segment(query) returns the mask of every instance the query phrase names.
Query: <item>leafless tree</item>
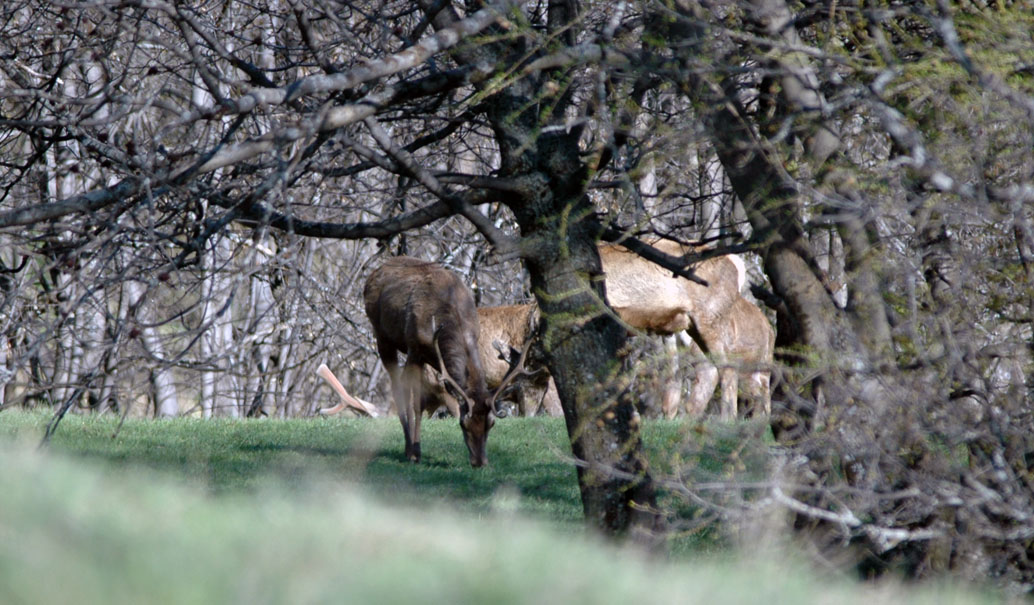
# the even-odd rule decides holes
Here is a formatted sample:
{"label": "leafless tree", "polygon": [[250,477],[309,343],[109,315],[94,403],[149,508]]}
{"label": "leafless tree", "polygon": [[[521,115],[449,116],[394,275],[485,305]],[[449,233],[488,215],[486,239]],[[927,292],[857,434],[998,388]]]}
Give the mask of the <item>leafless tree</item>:
{"label": "leafless tree", "polygon": [[[350,390],[370,401],[387,399],[356,289],[371,257],[384,248],[442,262],[466,277],[480,303],[538,302],[547,362],[564,406],[587,517],[607,530],[648,536],[666,521],[655,506],[658,481],[641,456],[629,332],[606,307],[597,242],[613,240],[688,278],[687,263],[641,244],[649,234],[716,246],[705,254],[743,253],[753,262],[753,295],[770,307],[777,331],[773,428],[785,447],[779,482],[757,488],[832,545],[850,543],[887,567],[899,563],[916,575],[950,567],[972,576],[998,575],[1019,590],[1032,585],[1031,453],[1032,179],[1029,155],[1034,106],[1027,2],[698,1],[684,0],[498,2],[403,1],[143,3],[112,0],[63,4],[27,0],[3,5],[0,45],[0,284],[4,402],[126,410],[146,391],[153,413],[298,415],[315,407],[313,369],[323,360],[339,366]],[[717,514],[728,514],[695,485],[662,484]]]}

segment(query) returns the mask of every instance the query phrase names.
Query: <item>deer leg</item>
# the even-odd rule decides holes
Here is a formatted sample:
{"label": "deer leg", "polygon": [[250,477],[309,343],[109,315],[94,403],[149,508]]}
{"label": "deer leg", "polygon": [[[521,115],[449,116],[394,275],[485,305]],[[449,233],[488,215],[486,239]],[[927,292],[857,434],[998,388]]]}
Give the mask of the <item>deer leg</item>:
{"label": "deer leg", "polygon": [[529,417],[537,415],[539,407],[539,400],[532,387],[524,389],[519,393],[517,402],[518,406],[518,415],[522,417]]}
{"label": "deer leg", "polygon": [[754,416],[769,417],[771,413],[771,395],[770,384],[771,376],[770,372],[764,371],[754,371],[750,377],[756,391],[753,409]]}
{"label": "deer leg", "polygon": [[686,412],[689,417],[699,417],[703,415],[718,383],[718,368],[704,357],[696,365],[696,375],[692,387],[689,399],[686,406]]}
{"label": "deer leg", "polygon": [[679,411],[681,394],[681,383],[677,380],[678,368],[678,354],[676,337],[673,333],[663,337],[667,365],[667,369],[664,373],[664,379],[665,385],[662,400],[662,411],[665,417],[670,419],[675,417]]}
{"label": "deer leg", "polygon": [[389,375],[391,380],[394,402],[399,419],[402,426],[405,443],[405,456],[410,459],[410,455],[412,437],[410,429],[412,412],[411,395],[410,391],[405,383],[405,376],[397,367],[393,370],[389,370]]}
{"label": "deer leg", "polygon": [[550,377],[542,403],[548,415],[554,417],[564,417],[564,413],[555,383]]}
{"label": "deer leg", "polygon": [[734,420],[737,416],[737,393],[738,387],[737,368],[729,365],[723,365],[720,371],[722,392],[720,418],[725,421],[729,421]]}
{"label": "deer leg", "polygon": [[415,463],[420,461],[421,453],[420,442],[421,404],[421,391],[420,384],[422,369],[422,365],[407,363],[402,372],[401,381],[401,398],[398,403],[400,420],[403,426],[403,430],[406,443],[405,450],[406,458]]}

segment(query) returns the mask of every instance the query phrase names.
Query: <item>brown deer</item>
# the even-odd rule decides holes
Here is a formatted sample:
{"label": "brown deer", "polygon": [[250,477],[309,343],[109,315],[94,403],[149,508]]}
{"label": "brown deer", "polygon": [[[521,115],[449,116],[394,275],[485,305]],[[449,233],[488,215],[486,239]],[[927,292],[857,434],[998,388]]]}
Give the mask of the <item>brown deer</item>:
{"label": "brown deer", "polygon": [[[495,397],[489,395],[478,346],[479,321],[472,293],[457,275],[437,264],[409,257],[391,257],[370,273],[364,289],[365,309],[372,326],[381,360],[388,372],[405,440],[405,455],[412,463],[421,460],[420,431],[423,372],[425,365],[437,370],[459,401],[459,419],[472,467],[480,467],[487,463],[487,436],[496,419]],[[399,352],[406,355],[405,365],[400,367],[398,361]]]}
{"label": "brown deer", "polygon": [[[486,386],[490,391],[497,391],[510,372],[513,352],[524,348],[536,329],[538,319],[537,306],[532,304],[477,307],[479,322],[478,351],[485,374]],[[562,415],[557,392],[547,371],[539,363],[535,372],[521,370],[513,382],[513,390],[520,415],[533,415],[542,407],[547,414],[555,416]],[[459,417],[459,404],[447,391],[445,384],[433,370],[425,367],[421,385],[421,411],[429,416],[444,405],[454,417]],[[349,406],[369,414],[371,409],[376,410],[374,405],[348,394],[326,366],[322,364],[317,372],[338,394],[341,401],[337,406],[318,410],[321,415],[337,414]],[[508,389],[496,396],[500,402],[512,392]],[[505,359],[503,353],[510,356]]]}

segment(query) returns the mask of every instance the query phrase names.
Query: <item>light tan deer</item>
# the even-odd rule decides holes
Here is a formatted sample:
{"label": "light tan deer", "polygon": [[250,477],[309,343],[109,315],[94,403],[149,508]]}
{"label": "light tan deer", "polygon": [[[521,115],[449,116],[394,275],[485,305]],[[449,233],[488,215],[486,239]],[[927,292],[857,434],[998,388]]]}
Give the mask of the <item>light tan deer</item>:
{"label": "light tan deer", "polygon": [[[459,419],[472,467],[481,467],[487,463],[487,436],[497,417],[496,396],[504,390],[510,378],[505,378],[493,394],[488,392],[479,347],[479,321],[472,293],[457,275],[437,264],[409,257],[391,257],[371,272],[364,288],[365,309],[372,326],[381,360],[388,372],[405,440],[405,457],[414,462],[420,461],[420,423],[423,404],[425,367],[436,369],[454,397],[459,399]],[[526,347],[514,368],[520,367],[527,352]],[[407,356],[402,367],[398,362],[400,352]]]}
{"label": "light tan deer", "polygon": [[[607,300],[623,321],[635,328],[654,334],[670,337],[687,330],[704,351],[710,352],[715,343],[709,343],[703,339],[703,335],[717,333],[711,326],[718,326],[739,295],[739,273],[737,265],[727,256],[711,257],[692,266],[695,274],[707,282],[706,286],[678,276],[617,244],[601,244],[599,248],[605,279]],[[700,250],[668,240],[659,239],[646,242],[659,250],[673,256],[680,256]],[[681,396],[679,388],[665,390],[661,409],[666,417],[674,417],[678,412]],[[673,339],[667,338],[666,345],[674,345]],[[674,346],[668,346],[669,354]],[[735,403],[735,391],[732,396]]]}
{"label": "light tan deer", "polygon": [[[719,413],[721,418],[727,420],[737,417],[737,403],[736,394],[742,381],[742,389],[750,406],[746,411],[756,417],[769,415],[771,411],[770,370],[773,360],[775,333],[765,314],[755,305],[743,297],[739,297],[725,315],[724,320],[713,325],[701,325],[701,339],[708,343],[711,354],[711,361],[705,360],[698,364],[696,376],[686,411],[692,416],[703,414],[720,378],[723,397]],[[717,367],[711,362],[718,363],[721,367]]]}
{"label": "light tan deer", "polygon": [[[755,403],[754,414],[768,414],[770,409],[769,372],[774,344],[774,333],[763,312],[739,294],[746,276],[741,260],[732,255],[709,258],[693,266],[695,274],[708,282],[707,286],[679,277],[619,245],[600,244],[599,249],[606,282],[607,299],[619,317],[633,328],[664,336],[669,355],[675,355],[674,335],[688,331],[699,350],[707,351],[713,361],[722,363],[721,379],[722,393],[721,416],[730,420],[735,414],[739,384],[737,367],[744,367],[745,392]],[[500,340],[510,346],[526,341],[535,325],[532,305],[478,308],[482,323],[481,339],[482,357],[491,384],[499,380],[508,366],[487,349],[487,343]],[[706,359],[701,362],[686,410],[691,415],[700,415],[717,386],[719,370]],[[553,381],[543,372],[529,392],[523,395],[522,414],[536,406],[526,407],[529,401],[543,400],[548,414],[562,415]],[[667,240],[655,240],[648,242],[659,250],[673,256],[682,256],[700,249]],[[668,418],[678,413],[681,396],[678,386],[665,390],[661,408]]]}
{"label": "light tan deer", "polygon": [[[510,360],[515,352],[527,347],[537,328],[538,320],[537,305],[531,304],[478,307],[480,325],[479,350],[486,375],[486,383],[490,389],[497,389],[513,369]],[[535,415],[541,407],[548,415],[562,416],[557,390],[548,372],[539,360],[534,360],[528,372],[522,368],[514,381],[516,399],[520,415]],[[508,352],[509,358],[504,358],[503,352]],[[500,392],[499,397],[505,396]]]}

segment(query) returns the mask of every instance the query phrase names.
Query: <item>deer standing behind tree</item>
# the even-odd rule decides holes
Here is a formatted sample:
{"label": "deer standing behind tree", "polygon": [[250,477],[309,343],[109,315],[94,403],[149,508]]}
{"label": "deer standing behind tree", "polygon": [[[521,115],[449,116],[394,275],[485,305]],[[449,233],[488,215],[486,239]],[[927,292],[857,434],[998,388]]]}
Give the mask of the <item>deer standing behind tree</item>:
{"label": "deer standing behind tree", "polygon": [[[608,301],[620,318],[632,328],[667,337],[688,332],[698,352],[704,351],[710,358],[700,360],[686,410],[690,416],[701,416],[714,392],[720,373],[722,390],[721,417],[727,420],[735,418],[740,376],[744,378],[744,393],[753,404],[753,414],[769,415],[770,409],[770,367],[773,361],[774,332],[761,309],[739,294],[746,278],[740,258],[730,255],[707,258],[693,266],[694,273],[707,282],[706,286],[676,275],[617,244],[599,244]],[[497,341],[514,348],[532,337],[538,321],[535,304],[478,308],[481,321],[481,356],[489,385],[499,384],[508,367],[492,349],[492,342]],[[517,397],[522,414],[534,413],[540,400],[550,415],[562,414],[556,389],[547,373],[539,372],[532,383],[519,385],[523,390]],[[683,256],[703,249],[657,238],[647,243],[671,256]],[[663,392],[662,412],[670,418],[678,413],[682,393],[677,385]]]}
{"label": "deer standing behind tree", "polygon": [[[697,352],[707,355],[697,363],[697,372],[685,410],[690,417],[702,415],[721,378],[722,396],[719,412],[722,419],[730,420],[736,416],[740,379],[754,415],[768,415],[770,411],[770,378],[774,347],[774,331],[761,309],[740,294],[745,278],[745,270],[739,258],[732,254],[708,258],[693,266],[694,273],[707,282],[706,286],[678,276],[618,244],[601,243],[599,247],[609,304],[623,321],[633,328],[653,334],[669,337],[687,332]],[[501,382],[509,366],[492,350],[495,340],[514,349],[532,337],[538,322],[536,306],[529,304],[478,308],[481,323],[479,344],[488,384],[493,387]],[[540,400],[549,415],[562,414],[556,389],[547,372],[538,372],[533,380],[518,385],[517,401],[522,414],[534,413]],[[678,256],[700,252],[702,248],[681,244],[670,240],[656,239],[647,242],[667,255]],[[682,391],[676,385],[663,393],[662,412],[670,418],[678,414]],[[428,389],[439,394],[441,403],[451,402],[443,387],[431,384]],[[431,396],[434,407],[440,404]]]}
{"label": "deer standing behind tree", "polygon": [[[706,286],[678,276],[617,244],[599,244],[608,301],[620,318],[632,328],[668,337],[687,332],[698,353],[702,350],[709,358],[700,359],[686,411],[691,416],[699,416],[704,412],[721,376],[722,400],[719,411],[722,418],[728,420],[736,416],[740,376],[744,378],[744,389],[755,415],[768,415],[770,411],[770,368],[773,361],[774,331],[761,309],[740,294],[745,278],[745,270],[740,259],[734,255],[711,257],[694,265],[693,272],[707,282]],[[478,308],[481,319],[481,350],[489,384],[499,384],[508,365],[492,352],[491,344],[497,340],[512,348],[532,337],[538,320],[534,304]],[[518,394],[522,415],[537,409],[536,400],[543,401],[548,414],[555,415],[562,413],[555,387],[546,373],[540,372],[524,394]],[[664,253],[675,256],[698,252],[703,249],[656,238],[648,243]],[[662,412],[669,418],[678,414],[681,392],[677,385],[664,391]]]}
{"label": "deer standing behind tree", "polygon": [[[472,466],[479,467],[487,463],[487,436],[495,421],[494,398],[490,399],[478,350],[478,317],[472,293],[458,276],[437,264],[408,257],[391,257],[371,272],[364,289],[365,310],[372,325],[379,355],[390,377],[393,395],[404,432],[406,457],[415,463],[421,459],[420,436],[422,381],[425,366],[437,369],[460,400],[459,413],[460,423]],[[405,366],[399,366],[399,353],[406,354]]]}
{"label": "deer standing behind tree", "polygon": [[[479,348],[486,375],[486,382],[490,389],[496,389],[512,371],[512,359],[517,350],[526,348],[530,339],[535,338],[539,319],[538,306],[533,304],[478,307],[480,326]],[[519,379],[514,381],[513,390],[498,394],[499,398],[513,394],[520,414],[525,416],[537,414],[540,408],[550,416],[559,416],[563,414],[556,389],[540,355],[532,355],[527,364],[532,371],[522,371]],[[503,357],[500,348],[508,353],[509,358]]]}
{"label": "deer standing behind tree", "polygon": [[[700,360],[686,410],[688,416],[702,415],[721,375],[722,398],[719,410],[721,419],[730,420],[736,417],[740,376],[744,378],[744,392],[751,404],[754,415],[769,415],[771,406],[770,379],[774,348],[774,331],[761,309],[740,294],[745,280],[745,270],[741,260],[733,254],[705,259],[693,267],[694,273],[707,282],[707,287],[675,275],[618,245],[606,244],[600,246],[608,300],[623,321],[635,328],[669,337],[686,329],[694,346],[710,358]],[[702,250],[667,240],[653,240],[650,244],[673,257]],[[668,418],[677,415],[680,392],[668,389],[661,408]]]}

